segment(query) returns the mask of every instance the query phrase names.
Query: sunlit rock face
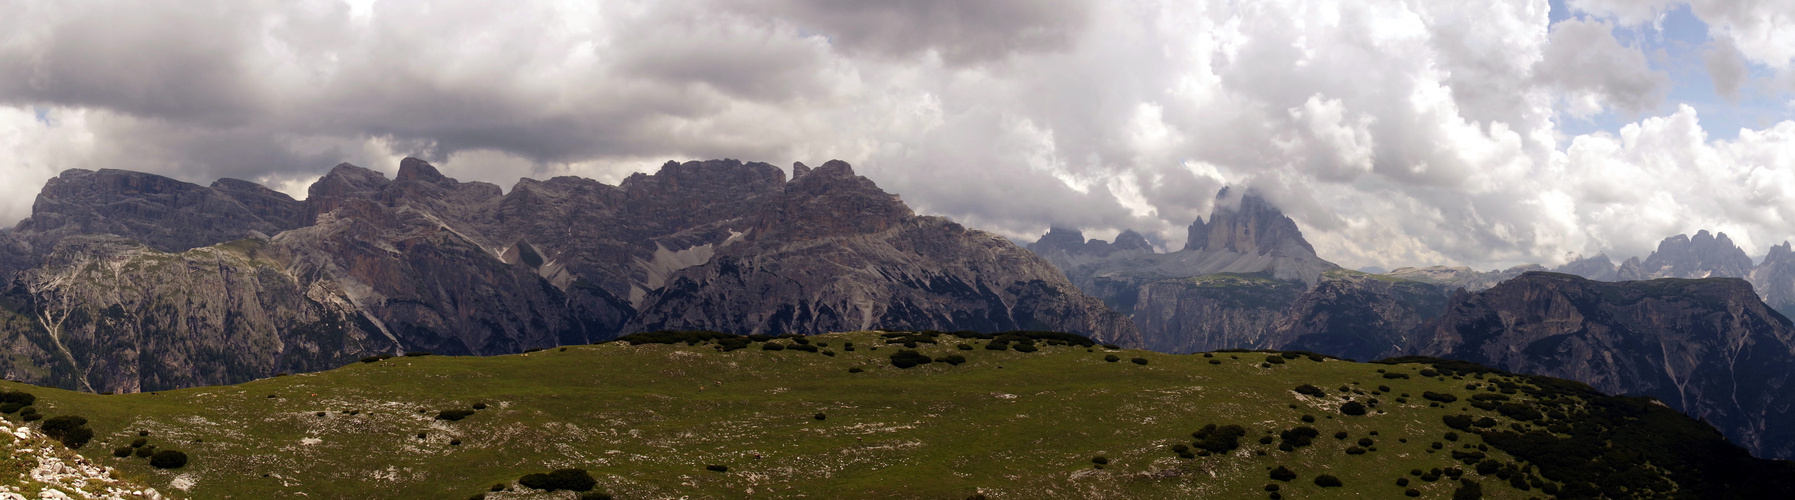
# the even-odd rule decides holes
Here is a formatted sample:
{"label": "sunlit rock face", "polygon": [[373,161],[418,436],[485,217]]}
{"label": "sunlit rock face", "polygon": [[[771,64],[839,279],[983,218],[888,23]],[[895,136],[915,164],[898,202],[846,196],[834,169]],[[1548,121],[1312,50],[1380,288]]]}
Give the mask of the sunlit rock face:
{"label": "sunlit rock face", "polygon": [[32,217],[0,235],[0,262],[5,278],[0,338],[16,355],[0,362],[0,370],[13,379],[91,391],[138,391],[239,382],[281,373],[322,370],[380,353],[505,354],[541,347],[606,340],[638,329],[704,328],[743,333],[819,333],[844,329],[1062,330],[1129,345],[1141,343],[1130,321],[1079,291],[1046,261],[997,237],[933,217],[922,217],[841,162],[831,162],[790,181],[773,165],[725,160],[665,164],[656,174],[637,174],[614,186],[575,177],[520,181],[508,194],[493,184],[452,180],[423,160],[407,158],[393,177],[345,163],[316,181],[303,202],[245,181],[223,180],[206,187],[154,175],[119,170],[69,171],[47,184]]}

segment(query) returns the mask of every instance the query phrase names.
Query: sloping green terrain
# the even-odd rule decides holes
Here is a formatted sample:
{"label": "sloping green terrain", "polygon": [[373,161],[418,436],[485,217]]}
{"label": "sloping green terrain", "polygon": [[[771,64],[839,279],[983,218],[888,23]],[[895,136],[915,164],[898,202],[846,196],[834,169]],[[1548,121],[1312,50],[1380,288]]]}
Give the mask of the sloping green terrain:
{"label": "sloping green terrain", "polygon": [[[1293,353],[1233,352],[1171,356],[1049,340],[1007,342],[1003,351],[986,348],[993,341],[944,335],[889,338],[874,331],[811,336],[806,347],[766,350],[766,344],[796,347],[798,339],[631,345],[612,343],[492,357],[402,357],[234,385],[128,395],[96,395],[4,383],[5,390],[32,392],[40,415],[82,415],[96,435],[80,452],[125,477],[173,495],[206,498],[462,498],[506,486],[486,498],[574,498],[568,491],[545,494],[518,486],[519,476],[566,468],[586,469],[614,498],[964,498],[981,493],[989,498],[1402,498],[1410,488],[1422,498],[1452,498],[1472,480],[1485,499],[1594,495],[1617,497],[1761,495],[1788,493],[1789,464],[1751,459],[1701,424],[1645,400],[1600,396],[1575,383],[1511,375],[1453,363],[1370,364]],[[141,458],[112,456],[142,436],[147,446],[186,452],[187,466],[162,471]],[[907,340],[935,362],[904,368],[891,366]],[[446,410],[470,410],[459,420],[437,419]],[[1341,413],[1353,403],[1368,405],[1361,416]],[[1296,475],[1287,481],[1270,477],[1279,466]],[[1325,473],[1343,486],[1317,485]]]}

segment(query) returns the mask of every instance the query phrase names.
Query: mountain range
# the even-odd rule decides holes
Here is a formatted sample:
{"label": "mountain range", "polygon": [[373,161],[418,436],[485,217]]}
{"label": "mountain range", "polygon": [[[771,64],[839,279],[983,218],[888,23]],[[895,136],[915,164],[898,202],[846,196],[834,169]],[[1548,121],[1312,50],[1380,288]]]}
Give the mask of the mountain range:
{"label": "mountain range", "polygon": [[[1132,241],[1141,239],[1125,231],[1116,244],[1084,240],[1075,229],[1056,228],[1028,247],[1064,268],[1073,282],[1135,320],[1147,348],[1167,352],[1196,352],[1223,349],[1278,349],[1311,351],[1357,359],[1420,355],[1467,360],[1517,372],[1547,375],[1585,382],[1610,393],[1646,395],[1714,424],[1735,442],[1765,456],[1795,457],[1795,414],[1788,383],[1795,378],[1795,333],[1787,316],[1795,283],[1795,254],[1785,242],[1757,265],[1723,233],[1667,237],[1649,257],[1615,264],[1604,255],[1572,261],[1553,270],[1535,264],[1482,272],[1463,267],[1406,267],[1378,275],[1342,269],[1318,258],[1289,218],[1251,191],[1232,201],[1224,189],[1208,224],[1199,218],[1184,249],[1160,255]],[[1249,256],[1233,257],[1230,267],[1170,266],[1164,263],[1196,261],[1218,249]]]}
{"label": "mountain range", "polygon": [[842,162],[793,166],[790,180],[777,166],[728,160],[674,163],[611,185],[584,178],[524,179],[510,189],[449,178],[421,159],[405,159],[394,177],[344,163],[317,180],[303,202],[250,182],[226,179],[204,186],[128,170],[69,170],[46,184],[29,217],[0,235],[0,344],[11,352],[0,367],[8,379],[93,392],[142,392],[242,382],[290,372],[313,372],[388,353],[490,355],[605,341],[627,333],[663,330],[711,330],[743,334],[815,334],[844,331],[1068,331],[1113,344],[1176,353],[1237,349],[1299,350],[1365,360],[1416,354],[1473,360],[1506,370],[1575,379],[1612,393],[1645,395],[1714,424],[1732,440],[1763,456],[1795,456],[1795,423],[1783,390],[1795,367],[1795,341],[1786,315],[1795,287],[1795,254],[1785,242],[1756,266],[1722,233],[1668,238],[1653,255],[1615,265],[1603,254],[1548,271],[1539,265],[1485,273],[1464,268],[1403,268],[1379,275],[1347,270],[1319,257],[1292,220],[1251,190],[1222,190],[1209,217],[1193,222],[1183,249],[1161,254],[1139,233],[1123,232],[1115,241],[1087,240],[1076,229],[1055,228],[1025,250],[1000,237],[914,211]]}
{"label": "mountain range", "polygon": [[583,178],[523,179],[507,193],[495,185],[449,179],[423,160],[405,159],[394,178],[352,165],[339,165],[312,185],[304,202],[249,182],[225,179],[206,187],[140,172],[69,170],[45,184],[30,217],[0,236],[0,273],[9,278],[0,300],[0,340],[11,353],[0,365],[8,379],[97,392],[133,392],[240,382],[284,373],[324,370],[371,355],[415,352],[484,356],[607,340],[634,331],[703,328],[749,334],[817,333],[863,329],[1051,330],[1075,332],[1112,342],[1138,344],[1133,324],[1075,288],[1048,262],[996,236],[937,217],[920,216],[838,160],[813,169],[798,163],[794,180],[772,165],[725,160],[665,164],[656,174],[636,174],[614,186]]}

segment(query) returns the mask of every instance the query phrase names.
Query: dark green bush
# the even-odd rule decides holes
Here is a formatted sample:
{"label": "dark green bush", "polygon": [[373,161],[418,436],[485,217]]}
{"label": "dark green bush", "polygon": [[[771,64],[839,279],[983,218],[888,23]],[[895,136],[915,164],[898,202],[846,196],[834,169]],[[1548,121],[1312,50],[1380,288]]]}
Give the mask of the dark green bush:
{"label": "dark green bush", "polygon": [[1008,350],[1009,347],[1008,342],[994,340],[985,344],[984,349],[988,350],[1001,351]]}
{"label": "dark green bush", "polygon": [[147,445],[147,438],[139,438],[132,441],[129,446],[132,448],[138,448]]}
{"label": "dark green bush", "polygon": [[707,341],[716,340],[720,344],[724,341],[732,341],[738,339],[745,340],[749,338],[731,334],[712,331],[682,331],[662,330],[652,332],[636,333],[619,337],[613,342],[626,342],[633,345],[652,344],[667,344],[684,343],[691,345]]}
{"label": "dark green bush", "polygon": [[113,456],[122,458],[130,456],[136,449],[129,447],[120,447],[113,450]]}
{"label": "dark green bush", "polygon": [[1117,350],[1121,349],[1119,345],[1113,344],[1102,344],[1101,346],[1106,349],[1113,350]]}
{"label": "dark green bush", "polygon": [[68,448],[77,449],[87,443],[93,436],[93,431],[86,426],[87,420],[83,417],[71,415],[51,417],[43,422],[39,430],[48,437],[60,441]]}
{"label": "dark green bush", "polygon": [[361,358],[359,362],[366,363],[372,363],[387,359],[394,357],[393,355],[389,354],[383,354],[379,355]]}
{"label": "dark green bush", "polygon": [[1361,438],[1357,441],[1358,445],[1366,447],[1370,447],[1374,445],[1374,440],[1368,437],[1364,437],[1366,438]]}
{"label": "dark green bush", "polygon": [[404,355],[408,357],[413,357],[430,356],[434,354],[432,352],[424,351],[412,351],[410,352],[406,352]]}
{"label": "dark green bush", "polygon": [[1451,403],[1457,401],[1458,398],[1454,395],[1449,393],[1437,393],[1425,390],[1422,396],[1425,399],[1442,403]]}
{"label": "dark green bush", "polygon": [[1306,414],[1302,416],[1301,415],[1300,420],[1306,423],[1313,423],[1315,420],[1314,416]]}
{"label": "dark green bush", "polygon": [[967,361],[967,358],[958,354],[952,354],[938,359],[936,360],[952,365],[958,365]]}
{"label": "dark green bush", "polygon": [[1220,365],[1222,361],[1212,359],[1208,361],[1209,364],[1216,365]]}
{"label": "dark green bush", "polygon": [[1027,353],[1039,351],[1036,345],[1032,343],[1015,343],[1012,348],[1016,351]]}
{"label": "dark green bush", "polygon": [[559,469],[545,474],[541,473],[526,474],[519,479],[519,484],[535,489],[548,491],[567,490],[578,492],[591,490],[598,483],[585,469],[570,468],[568,469]]}
{"label": "dark green bush", "polygon": [[1270,471],[1269,475],[1270,479],[1287,482],[1293,480],[1299,476],[1284,465],[1280,465]]}
{"label": "dark green bush", "polygon": [[707,465],[705,469],[716,472],[726,472],[730,469],[724,465],[711,464],[713,465]]}
{"label": "dark green bush", "polygon": [[1110,459],[1105,456],[1099,455],[1092,458],[1091,461],[1095,464],[1102,465],[1106,465],[1110,463]]}
{"label": "dark green bush", "polygon": [[1303,384],[1295,388],[1294,391],[1298,393],[1314,397],[1319,397],[1326,394],[1325,390],[1310,384]]}
{"label": "dark green bush", "polygon": [[1319,431],[1313,427],[1305,426],[1300,426],[1294,428],[1282,431],[1279,434],[1280,439],[1285,443],[1297,448],[1308,446],[1312,443],[1314,439],[1320,435]]}
{"label": "dark green bush", "polygon": [[161,469],[172,469],[184,467],[188,462],[188,457],[185,453],[174,450],[161,450],[154,453],[150,458],[149,462],[151,466]]}
{"label": "dark green bush", "polygon": [[1272,364],[1284,364],[1285,360],[1283,357],[1274,355],[1272,356],[1267,356],[1265,362]]}
{"label": "dark green bush", "polygon": [[865,371],[861,368],[857,367],[850,367],[848,370],[849,373],[861,373]]}
{"label": "dark green bush", "polygon": [[[814,353],[819,352],[819,348],[814,345],[802,344],[790,345],[788,349],[800,351],[810,352]],[[772,343],[767,345],[773,345]]]}
{"label": "dark green bush", "polygon": [[1317,486],[1326,487],[1340,487],[1344,485],[1339,479],[1331,475],[1324,474],[1316,477],[1313,481]]}
{"label": "dark green bush", "polygon": [[1350,446],[1345,449],[1345,453],[1349,455],[1361,455],[1367,452],[1365,449],[1357,446]]}
{"label": "dark green bush", "polygon": [[1418,490],[1413,488],[1409,488],[1404,491],[1404,494],[1409,497],[1419,497],[1422,493]]}
{"label": "dark green bush", "polygon": [[483,402],[478,402],[471,405],[471,408],[475,410],[482,410],[487,408],[489,406]]}
{"label": "dark green bush", "polygon": [[138,448],[134,455],[140,458],[147,458],[151,456],[155,453],[156,447],[154,446],[145,446],[147,447]]}
{"label": "dark green bush", "polygon": [[1390,372],[1388,373],[1384,373],[1382,376],[1387,379],[1410,379],[1409,375],[1405,373]]}
{"label": "dark green bush", "polygon": [[970,344],[961,343],[956,345],[956,349],[967,351],[973,350],[973,348]]}
{"label": "dark green bush", "polygon": [[[1261,444],[1271,444],[1275,439],[1271,436],[1263,436],[1257,441]],[[1290,451],[1289,449],[1284,451]]]}
{"label": "dark green bush", "polygon": [[1244,436],[1246,432],[1244,428],[1238,425],[1227,425],[1218,427],[1214,424],[1210,424],[1191,435],[1197,440],[1193,445],[1197,448],[1213,453],[1224,453],[1232,451],[1239,447],[1239,439]]}
{"label": "dark green bush", "polygon": [[476,413],[474,410],[462,409],[441,410],[435,417],[436,420],[451,421],[458,421]]}
{"label": "dark green bush", "polygon": [[890,356],[892,366],[902,369],[905,369],[919,365],[934,362],[933,358],[922,354],[914,350],[902,350]]}
{"label": "dark green bush", "polygon": [[1360,416],[1366,414],[1366,406],[1360,402],[1354,401],[1350,401],[1340,406],[1340,413],[1351,416]]}
{"label": "dark green bush", "polygon": [[496,492],[504,491],[506,487],[503,483],[496,483],[489,488],[489,491]]}
{"label": "dark green bush", "polygon": [[1104,360],[1107,362],[1117,362],[1121,359],[1118,356],[1112,354],[1104,356]]}
{"label": "dark green bush", "polygon": [[1141,365],[1148,365],[1150,361],[1145,358],[1140,358],[1138,357],[1131,360],[1134,364]]}
{"label": "dark green bush", "polygon": [[1461,486],[1454,491],[1453,500],[1480,500],[1483,496],[1483,492],[1479,482],[1468,479],[1461,479]]}
{"label": "dark green bush", "polygon": [[[0,391],[0,411],[8,414],[19,411],[19,409],[34,404],[36,397],[32,394],[19,391]],[[10,408],[10,410],[5,410],[2,408]]]}
{"label": "dark green bush", "polygon": [[785,349],[785,346],[779,343],[770,342],[763,344],[762,349],[768,351],[780,351]]}

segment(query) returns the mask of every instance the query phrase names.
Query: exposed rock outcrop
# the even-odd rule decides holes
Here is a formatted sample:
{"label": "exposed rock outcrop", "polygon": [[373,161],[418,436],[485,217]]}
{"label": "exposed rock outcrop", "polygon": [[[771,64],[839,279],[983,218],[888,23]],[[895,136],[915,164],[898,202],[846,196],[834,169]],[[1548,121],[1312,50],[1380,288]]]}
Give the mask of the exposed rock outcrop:
{"label": "exposed rock outcrop", "polygon": [[1482,292],[1463,292],[1453,298],[1444,315],[1422,328],[1418,354],[1466,360],[1514,371],[1583,381],[1607,393],[1651,396],[1721,429],[1729,439],[1761,456],[1787,458],[1795,455],[1795,336],[1790,320],[1764,304],[1745,280],[1717,278],[1691,280],[1677,279],[1605,283],[1562,274],[1529,273]]}
{"label": "exposed rock outcrop", "polygon": [[865,328],[972,330],[1036,329],[1072,331],[1134,346],[1141,342],[1130,321],[1080,292],[1046,262],[998,237],[933,217],[921,217],[840,162],[831,162],[788,183],[771,165],[724,160],[665,164],[655,175],[635,174],[616,187],[574,177],[521,181],[508,195],[492,184],[456,181],[422,160],[407,158],[394,177],[344,163],[314,183],[303,203],[246,181],[221,180],[208,188],[148,174],[111,170],[66,172],[47,186],[32,217],[0,235],[8,282],[0,301],[0,339],[15,355],[0,362],[8,378],[81,390],[129,392],[246,381],[279,373],[327,369],[370,354],[416,351],[482,355],[615,338],[625,328],[697,327],[740,332],[808,333]]}

